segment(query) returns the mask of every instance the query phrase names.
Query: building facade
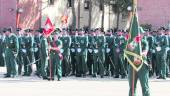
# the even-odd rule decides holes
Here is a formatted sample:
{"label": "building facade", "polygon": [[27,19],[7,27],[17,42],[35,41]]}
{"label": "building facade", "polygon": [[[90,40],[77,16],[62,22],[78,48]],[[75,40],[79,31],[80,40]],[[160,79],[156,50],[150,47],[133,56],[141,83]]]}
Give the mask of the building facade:
{"label": "building facade", "polygon": [[170,0],[138,0],[138,4],[139,8],[138,12],[139,14],[139,20],[141,24],[151,24],[153,27],[153,29],[156,29],[160,27],[160,26],[169,27],[170,29],[170,11],[169,13],[170,5]]}

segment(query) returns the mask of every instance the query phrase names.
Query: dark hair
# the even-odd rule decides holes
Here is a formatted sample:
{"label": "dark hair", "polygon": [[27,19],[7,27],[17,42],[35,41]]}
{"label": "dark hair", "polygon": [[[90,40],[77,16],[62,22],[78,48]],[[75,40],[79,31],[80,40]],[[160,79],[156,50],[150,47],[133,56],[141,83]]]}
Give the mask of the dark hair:
{"label": "dark hair", "polygon": [[2,32],[3,30],[4,34],[7,30],[7,28],[3,28]]}
{"label": "dark hair", "polygon": [[18,32],[22,30],[21,28],[17,28],[16,31]]}
{"label": "dark hair", "polygon": [[8,28],[7,32],[8,30],[11,34],[12,30],[12,27],[11,27],[9,28]]}
{"label": "dark hair", "polygon": [[27,29],[23,31],[27,32],[32,32],[34,30],[30,29]]}

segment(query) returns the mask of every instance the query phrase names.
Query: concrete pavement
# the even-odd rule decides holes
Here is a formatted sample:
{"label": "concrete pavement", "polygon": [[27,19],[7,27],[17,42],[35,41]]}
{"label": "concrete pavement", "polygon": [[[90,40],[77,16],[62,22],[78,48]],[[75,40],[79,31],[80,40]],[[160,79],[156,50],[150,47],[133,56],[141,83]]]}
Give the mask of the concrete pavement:
{"label": "concrete pavement", "polygon": [[[128,83],[127,79],[115,79],[111,77],[101,78],[91,78],[93,77],[80,78],[72,77],[62,78],[62,81],[45,81],[35,76],[27,77],[20,76],[16,78],[3,78],[4,71],[0,70],[0,96],[128,96],[128,92],[129,86],[128,88]],[[151,78],[150,81],[151,96],[170,96],[170,78],[169,78],[166,80],[158,80],[154,78]],[[141,87],[140,89],[140,84],[138,81],[138,87],[137,92],[138,90],[138,96],[142,96]]]}

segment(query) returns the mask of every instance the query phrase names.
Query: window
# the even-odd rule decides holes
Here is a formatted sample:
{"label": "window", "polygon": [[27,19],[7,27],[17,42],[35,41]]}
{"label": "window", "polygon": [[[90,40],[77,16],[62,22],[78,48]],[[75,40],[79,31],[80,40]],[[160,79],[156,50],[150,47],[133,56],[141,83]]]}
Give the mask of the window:
{"label": "window", "polygon": [[72,7],[72,0],[68,0],[68,7]]}
{"label": "window", "polygon": [[90,1],[86,0],[84,2],[84,9],[89,9],[90,5]]}
{"label": "window", "polygon": [[55,0],[48,0],[48,4],[50,5],[54,5]]}

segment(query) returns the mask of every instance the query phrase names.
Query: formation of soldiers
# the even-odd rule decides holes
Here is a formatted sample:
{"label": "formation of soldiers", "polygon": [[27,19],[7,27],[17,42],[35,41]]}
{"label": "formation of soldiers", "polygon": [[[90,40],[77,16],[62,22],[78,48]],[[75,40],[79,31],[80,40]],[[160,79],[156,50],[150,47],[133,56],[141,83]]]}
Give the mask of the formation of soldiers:
{"label": "formation of soldiers", "polygon": [[[72,30],[63,28],[61,31],[58,27],[51,35],[47,37],[47,36],[43,34],[43,29],[41,28],[38,30],[33,30],[29,29],[23,30],[19,28],[14,31],[10,28],[4,28],[3,32],[1,32],[0,37],[0,65],[3,66],[5,65],[7,69],[7,73],[5,74],[5,78],[11,77],[15,77],[19,75],[27,76],[31,76],[33,73],[33,64],[36,64],[36,69],[35,74],[45,80],[54,80],[57,75],[59,81],[64,75],[64,77],[73,75],[77,77],[85,77],[89,75],[93,77],[99,77],[104,78],[104,76],[112,76],[115,78],[125,78],[128,73],[127,69],[129,65],[124,57],[124,50],[126,46],[128,38],[128,33],[124,31],[120,30],[116,31],[110,30],[104,33],[100,28],[88,30],[78,29]],[[149,51],[147,57],[150,70],[150,76],[154,76],[154,75],[158,76],[158,79],[166,79],[168,76],[170,65],[170,54],[169,50],[170,44],[170,30],[160,30],[153,32],[146,32],[144,35],[148,42],[149,46]]]}

